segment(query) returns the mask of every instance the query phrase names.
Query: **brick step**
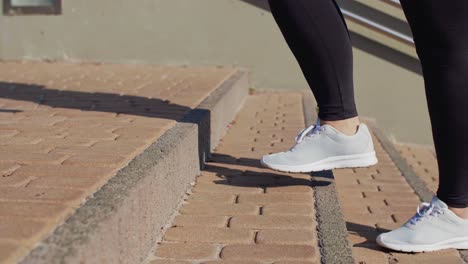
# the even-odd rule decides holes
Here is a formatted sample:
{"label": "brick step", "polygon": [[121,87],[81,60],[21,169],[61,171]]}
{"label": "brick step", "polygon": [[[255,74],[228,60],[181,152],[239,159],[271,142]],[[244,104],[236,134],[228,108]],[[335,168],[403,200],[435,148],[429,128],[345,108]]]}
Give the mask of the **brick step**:
{"label": "brick step", "polygon": [[0,65],[0,180],[0,263],[140,263],[142,255],[146,254],[160,238],[165,225],[177,209],[184,194],[194,180],[210,151],[215,147],[242,104],[248,91],[248,76],[245,71],[233,68],[187,67],[172,67],[152,65],[84,64],[49,63],[25,63],[5,62]]}
{"label": "brick step", "polygon": [[[321,263],[317,236],[314,203],[314,192],[310,176],[306,174],[290,174],[271,171],[260,166],[259,157],[266,152],[280,150],[293,143],[297,130],[303,128],[305,124],[302,103],[303,93],[286,92],[282,93],[259,93],[249,96],[244,106],[237,116],[194,185],[162,240],[143,263],[159,264],[176,263]],[[281,130],[284,122],[297,129]],[[265,141],[272,141],[276,140],[282,144],[266,144]]]}
{"label": "brick step", "polygon": [[[371,168],[339,170],[308,174],[295,174],[275,172],[261,167],[258,159],[265,153],[283,150],[293,144],[295,135],[301,127],[310,125],[315,121],[314,106],[310,93],[264,93],[249,96],[244,107],[237,116],[191,190],[186,196],[183,203],[160,243],[155,246],[153,252],[146,257],[142,264],[207,263],[256,263],[260,264],[285,263],[463,263],[464,253],[453,250],[421,254],[406,254],[389,251],[378,246],[374,239],[380,232],[398,227],[412,215],[421,198],[416,188],[409,181],[394,151],[387,149],[387,138],[370,119],[366,119],[373,133],[379,164]],[[435,161],[425,152],[416,164],[426,164]],[[284,123],[297,129],[282,129]],[[402,154],[409,149],[400,148]]]}

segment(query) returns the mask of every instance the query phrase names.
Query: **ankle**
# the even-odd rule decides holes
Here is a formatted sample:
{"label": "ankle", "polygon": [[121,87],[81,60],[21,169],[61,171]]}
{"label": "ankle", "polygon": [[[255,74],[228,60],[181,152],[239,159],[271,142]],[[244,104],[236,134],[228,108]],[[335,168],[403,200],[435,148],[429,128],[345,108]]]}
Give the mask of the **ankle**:
{"label": "ankle", "polygon": [[321,125],[329,125],[333,127],[342,133],[346,135],[354,135],[357,131],[360,123],[359,118],[360,117],[354,117],[352,118],[340,120],[332,121],[321,120]]}
{"label": "ankle", "polygon": [[468,221],[468,208],[459,208],[449,207],[449,211],[450,210],[454,213],[459,217],[463,219],[467,219]]}

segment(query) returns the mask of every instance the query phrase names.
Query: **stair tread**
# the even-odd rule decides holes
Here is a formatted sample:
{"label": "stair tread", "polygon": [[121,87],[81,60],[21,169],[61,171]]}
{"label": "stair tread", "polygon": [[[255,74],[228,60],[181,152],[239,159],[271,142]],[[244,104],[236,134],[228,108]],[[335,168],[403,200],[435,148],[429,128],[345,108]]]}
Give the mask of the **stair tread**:
{"label": "stair tread", "polygon": [[[250,263],[279,263],[283,261],[304,261],[302,263],[321,263],[320,247],[318,233],[322,236],[331,235],[317,226],[316,216],[321,213],[321,208],[314,206],[315,187],[309,174],[295,174],[275,172],[261,167],[258,159],[266,153],[284,150],[293,144],[296,131],[282,130],[283,125],[300,128],[304,126],[301,93],[262,92],[249,96],[244,106],[237,116],[188,196],[162,241],[146,259],[145,263],[170,263],[176,261],[191,263],[221,263],[228,261],[246,261]],[[336,190],[348,232],[347,236],[356,263],[388,263],[389,259],[402,262],[428,263],[429,259],[451,263],[463,263],[456,250],[410,255],[392,252],[380,248],[375,242],[375,237],[383,230],[399,226],[413,214],[419,199],[392,160],[374,135],[376,151],[380,161],[378,165],[368,168],[334,170]],[[199,245],[210,245],[205,254],[200,254]],[[422,152],[425,160],[431,157],[428,153]],[[405,194],[395,197],[396,192]],[[369,198],[363,198],[366,192]]]}
{"label": "stair tread", "polygon": [[7,242],[0,245],[0,260],[13,263],[25,256],[37,243],[46,237],[121,169],[171,128],[192,109],[196,107],[226,80],[236,72],[235,68],[201,67],[176,67],[156,65],[41,63],[34,62],[1,62],[0,67],[0,172],[4,176],[0,178],[0,216],[11,220],[1,222],[0,237]]}

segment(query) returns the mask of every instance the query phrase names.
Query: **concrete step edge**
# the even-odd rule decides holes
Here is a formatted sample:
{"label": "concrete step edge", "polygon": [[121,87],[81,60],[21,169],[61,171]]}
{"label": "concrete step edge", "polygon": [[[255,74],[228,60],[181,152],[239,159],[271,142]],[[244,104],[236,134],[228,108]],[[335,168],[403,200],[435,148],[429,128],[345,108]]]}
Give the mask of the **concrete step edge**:
{"label": "concrete step edge", "polygon": [[[324,171],[322,172],[315,172],[311,173],[312,181],[312,185],[314,192],[318,236],[321,258],[321,263],[334,264],[351,264],[355,263],[350,245],[347,238],[348,232],[340,204],[336,186],[334,176],[332,171]],[[305,124],[306,127],[314,124],[316,119],[315,101],[310,91],[303,92],[303,104]]]}
{"label": "concrete step edge", "polygon": [[20,263],[32,263],[36,264],[49,263],[141,263],[140,258],[148,253],[162,237],[165,226],[177,209],[183,196],[199,172],[205,158],[216,145],[227,130],[227,126],[232,120],[242,105],[248,93],[249,83],[247,70],[239,69],[228,78],[197,107],[188,113],[185,117],[121,170],[92,197],[61,225],[54,230],[51,235],[36,245]]}

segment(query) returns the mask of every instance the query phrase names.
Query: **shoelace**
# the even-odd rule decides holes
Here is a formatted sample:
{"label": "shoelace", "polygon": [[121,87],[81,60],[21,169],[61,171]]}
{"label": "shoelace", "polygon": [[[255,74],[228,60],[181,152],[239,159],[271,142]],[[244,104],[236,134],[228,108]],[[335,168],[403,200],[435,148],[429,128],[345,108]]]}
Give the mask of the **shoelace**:
{"label": "shoelace", "polygon": [[421,205],[417,207],[417,212],[408,222],[414,225],[420,221],[430,216],[437,216],[443,213],[443,212],[439,207],[435,207],[433,204],[427,203],[422,203]]}
{"label": "shoelace", "polygon": [[315,135],[313,134],[318,134],[319,131],[323,131],[325,129],[321,126],[320,125],[320,119],[318,118],[315,124],[308,127],[304,129],[297,135],[295,139],[296,143],[300,143],[308,136]]}

